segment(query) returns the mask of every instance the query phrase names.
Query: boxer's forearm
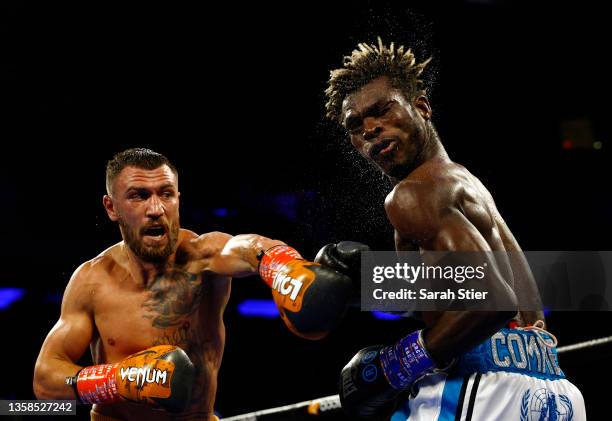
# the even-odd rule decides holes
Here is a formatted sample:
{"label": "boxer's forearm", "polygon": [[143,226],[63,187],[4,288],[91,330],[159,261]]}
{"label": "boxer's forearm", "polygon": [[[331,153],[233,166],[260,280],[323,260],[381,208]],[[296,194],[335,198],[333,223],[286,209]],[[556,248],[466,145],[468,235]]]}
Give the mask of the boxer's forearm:
{"label": "boxer's forearm", "polygon": [[[424,319],[428,325],[424,338],[427,349],[430,355],[438,365],[447,365],[453,358],[470,350],[484,341],[495,333],[517,314],[518,305],[516,295],[505,280],[501,279],[497,270],[490,270],[489,276],[484,278],[484,283],[489,294],[489,301],[480,309],[473,307],[473,310],[457,311],[429,312],[435,314],[424,314]],[[494,260],[489,260],[487,267],[495,268]],[[468,262],[468,266],[474,266],[475,262]],[[495,308],[503,309],[503,311],[495,310]],[[497,307],[493,307],[494,302]]]}
{"label": "boxer's forearm", "polygon": [[74,376],[82,367],[71,362],[58,358],[50,357],[43,359],[39,359],[36,364],[34,373],[33,386],[35,396],[39,399],[76,399],[73,387],[66,384],[66,378]]}
{"label": "boxer's forearm", "polygon": [[[485,275],[480,281],[479,287],[488,292],[486,302],[478,303],[472,302],[469,311],[444,311],[434,317],[435,322],[430,325],[423,338],[430,356],[440,365],[446,365],[455,357],[470,350],[494,334],[516,315],[518,308],[518,301],[515,293],[511,286],[513,280],[504,278],[504,273],[499,267],[494,255],[478,230],[462,216],[458,216],[454,219],[447,220],[436,236],[430,251],[447,252],[443,259],[435,261],[435,265],[454,267],[486,267]],[[426,251],[422,258],[427,262],[430,257]]]}
{"label": "boxer's forearm", "polygon": [[447,311],[441,313],[432,327],[426,330],[423,338],[428,352],[435,362],[440,366],[446,365],[455,357],[468,351],[484,341],[504,326],[517,313],[510,311]]}
{"label": "boxer's forearm", "polygon": [[520,312],[520,316],[519,320],[522,325],[532,325],[539,320],[545,322],[545,317],[538,287],[536,283],[528,262],[522,251],[508,253],[510,259],[514,281],[514,288],[519,304]]}
{"label": "boxer's forearm", "polygon": [[259,262],[259,258],[262,252],[275,246],[285,244],[283,241],[275,240],[256,234],[242,234],[231,238],[225,245],[220,255],[220,259],[215,264],[215,272],[235,277],[246,276],[257,274]]}

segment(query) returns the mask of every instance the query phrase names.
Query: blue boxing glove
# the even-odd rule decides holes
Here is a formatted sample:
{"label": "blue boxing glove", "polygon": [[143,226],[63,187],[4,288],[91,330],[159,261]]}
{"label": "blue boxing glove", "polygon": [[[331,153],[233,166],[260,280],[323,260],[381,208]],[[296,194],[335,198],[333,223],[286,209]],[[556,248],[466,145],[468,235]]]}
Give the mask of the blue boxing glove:
{"label": "blue boxing glove", "polygon": [[408,334],[391,346],[372,346],[359,351],[344,368],[341,373],[340,396],[342,407],[352,419],[365,420],[387,420],[396,409],[397,398],[417,380],[427,374],[438,371],[436,365],[425,349],[422,337],[422,330]]}

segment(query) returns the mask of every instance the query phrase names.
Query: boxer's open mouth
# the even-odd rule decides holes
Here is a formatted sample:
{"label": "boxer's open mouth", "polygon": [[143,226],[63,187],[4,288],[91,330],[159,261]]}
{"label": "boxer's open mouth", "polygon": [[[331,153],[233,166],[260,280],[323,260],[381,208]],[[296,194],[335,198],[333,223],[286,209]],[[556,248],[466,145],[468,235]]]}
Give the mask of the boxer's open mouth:
{"label": "boxer's open mouth", "polygon": [[166,234],[166,229],[164,226],[158,225],[160,226],[152,226],[147,228],[143,230],[143,236],[158,237],[160,237]]}
{"label": "boxer's open mouth", "polygon": [[397,142],[395,138],[385,138],[373,145],[370,150],[370,157],[373,159],[379,156],[385,156],[389,154],[394,148]]}

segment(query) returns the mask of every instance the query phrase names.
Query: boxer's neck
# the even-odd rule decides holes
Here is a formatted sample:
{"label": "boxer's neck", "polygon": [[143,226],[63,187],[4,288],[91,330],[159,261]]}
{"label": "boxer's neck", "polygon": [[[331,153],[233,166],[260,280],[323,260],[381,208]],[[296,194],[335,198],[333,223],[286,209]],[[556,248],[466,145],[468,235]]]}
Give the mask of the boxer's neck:
{"label": "boxer's neck", "polygon": [[146,288],[148,286],[160,275],[166,272],[169,268],[173,266],[175,258],[175,253],[172,253],[167,259],[162,262],[151,262],[145,261],[136,255],[124,241],[122,249],[127,260],[129,271],[133,279],[137,284]]}

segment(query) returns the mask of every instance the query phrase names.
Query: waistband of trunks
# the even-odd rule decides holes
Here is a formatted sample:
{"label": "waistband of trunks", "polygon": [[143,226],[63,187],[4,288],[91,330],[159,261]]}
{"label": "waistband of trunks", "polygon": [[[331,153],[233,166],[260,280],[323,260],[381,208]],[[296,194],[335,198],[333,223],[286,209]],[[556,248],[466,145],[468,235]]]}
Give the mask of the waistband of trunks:
{"label": "waistband of trunks", "polygon": [[503,328],[485,341],[460,357],[451,371],[452,374],[465,375],[473,373],[502,372],[509,372],[526,375],[542,379],[564,379],[565,375],[558,365],[557,352],[556,347],[552,347],[552,338],[544,332],[525,329],[513,329]]}

